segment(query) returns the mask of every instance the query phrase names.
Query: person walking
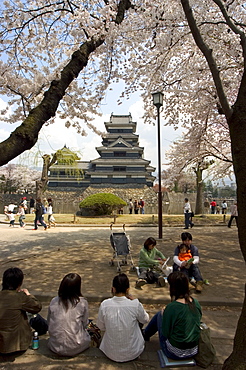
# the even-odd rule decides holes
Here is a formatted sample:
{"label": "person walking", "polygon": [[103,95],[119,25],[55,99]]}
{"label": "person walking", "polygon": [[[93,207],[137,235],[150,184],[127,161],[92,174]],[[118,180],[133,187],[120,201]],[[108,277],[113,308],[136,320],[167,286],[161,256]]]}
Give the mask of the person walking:
{"label": "person walking", "polygon": [[190,204],[188,200],[188,198],[185,198],[184,210],[184,214],[185,218],[184,221],[185,225],[184,229],[189,229],[189,225],[191,228],[195,225],[194,224],[191,219],[192,212]]}
{"label": "person walking", "polygon": [[34,230],[37,230],[38,228],[37,223],[39,222],[44,228],[44,230],[47,230],[47,226],[45,222],[44,221],[43,217],[44,211],[44,207],[42,203],[40,198],[37,198],[36,201],[35,219],[34,222]]}

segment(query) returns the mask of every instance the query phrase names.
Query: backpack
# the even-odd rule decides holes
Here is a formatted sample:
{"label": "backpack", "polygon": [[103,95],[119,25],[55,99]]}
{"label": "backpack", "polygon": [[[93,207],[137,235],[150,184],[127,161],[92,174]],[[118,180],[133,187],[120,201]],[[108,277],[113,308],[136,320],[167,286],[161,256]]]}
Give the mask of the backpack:
{"label": "backpack", "polygon": [[42,205],[42,214],[46,214],[47,212],[47,211],[44,205]]}

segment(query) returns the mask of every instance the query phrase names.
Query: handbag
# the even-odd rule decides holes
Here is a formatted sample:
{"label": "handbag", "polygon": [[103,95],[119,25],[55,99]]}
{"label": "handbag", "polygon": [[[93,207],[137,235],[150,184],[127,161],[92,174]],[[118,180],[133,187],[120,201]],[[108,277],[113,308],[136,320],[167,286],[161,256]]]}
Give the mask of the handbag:
{"label": "handbag", "polygon": [[191,215],[190,216],[191,218],[194,217],[194,213],[195,212],[191,211]]}
{"label": "handbag", "polygon": [[89,319],[89,323],[86,328],[86,329],[90,336],[91,337],[92,345],[93,346],[95,342],[97,348],[99,347],[101,339],[101,331],[99,327],[90,320]]}
{"label": "handbag", "polygon": [[206,368],[212,363],[215,357],[216,353],[215,349],[212,343],[211,342],[210,329],[205,323],[201,323],[200,326],[200,335],[198,345],[198,353],[194,357],[195,360],[197,365],[201,367]]}
{"label": "handbag", "polygon": [[146,273],[146,280],[148,284],[152,284],[156,283],[158,279],[156,277],[153,271],[152,270],[148,270]]}

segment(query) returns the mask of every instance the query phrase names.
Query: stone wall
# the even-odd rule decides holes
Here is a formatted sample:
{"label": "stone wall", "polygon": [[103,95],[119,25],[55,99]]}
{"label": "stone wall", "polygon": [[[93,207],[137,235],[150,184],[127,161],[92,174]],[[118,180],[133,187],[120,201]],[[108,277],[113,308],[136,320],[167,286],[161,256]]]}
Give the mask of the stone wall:
{"label": "stone wall", "polygon": [[[78,189],[58,188],[55,190],[47,190],[43,196],[44,197],[53,199],[54,207],[54,213],[76,213],[79,209],[79,203],[89,195],[101,192],[112,193],[120,197],[128,203],[130,198],[133,200],[143,198],[145,202],[145,213],[150,214],[158,214],[158,194],[154,192],[153,188],[146,186],[141,188],[137,187],[133,188],[127,187],[122,188],[119,184],[119,186],[109,187],[89,187],[85,189]],[[195,211],[196,193],[189,194],[175,193],[163,193],[163,214],[182,214],[183,212],[184,198],[187,197],[191,204],[193,211]],[[19,204],[22,197],[26,195],[28,202],[31,195],[35,198],[35,194],[0,194],[0,212],[3,212],[3,206],[12,203]],[[128,207],[124,207],[123,211],[125,214],[129,213]],[[222,200],[216,198],[216,200],[220,205]],[[228,209],[233,200],[230,203],[228,200]]]}
{"label": "stone wall", "polygon": [[[54,205],[54,213],[76,213],[79,209],[79,203],[88,196],[94,194],[102,192],[105,193],[111,193],[117,195],[128,203],[130,198],[133,200],[143,198],[146,204],[145,209],[145,213],[157,213],[157,195],[152,188],[146,186],[143,188],[124,188],[115,186],[113,187],[92,187],[90,186],[84,190],[68,191],[66,188],[57,190],[49,190],[45,192],[44,197],[48,198],[52,198]],[[128,214],[128,207],[124,207],[123,212]]]}

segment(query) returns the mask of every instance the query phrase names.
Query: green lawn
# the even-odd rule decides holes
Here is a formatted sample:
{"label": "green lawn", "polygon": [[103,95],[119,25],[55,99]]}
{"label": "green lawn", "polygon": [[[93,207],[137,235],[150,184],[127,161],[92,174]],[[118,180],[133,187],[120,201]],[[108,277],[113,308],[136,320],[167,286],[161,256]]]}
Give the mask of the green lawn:
{"label": "green lawn", "polygon": [[[56,223],[60,224],[64,223],[69,224],[103,224],[108,225],[112,223],[127,224],[158,224],[158,218],[157,214],[153,215],[148,214],[128,215],[129,214],[124,215],[92,217],[84,217],[76,216],[73,214],[54,214],[55,220],[56,218]],[[193,218],[194,223],[198,225],[204,225],[213,223],[215,224],[219,224],[223,223],[223,215],[198,215]],[[184,219],[183,215],[163,215],[163,224],[172,226],[179,225],[184,223]],[[27,213],[25,222],[33,222],[35,216]],[[230,215],[226,215],[226,221],[230,220],[229,219]],[[45,221],[47,221],[48,216],[44,214]],[[18,220],[16,216],[16,221]]]}

